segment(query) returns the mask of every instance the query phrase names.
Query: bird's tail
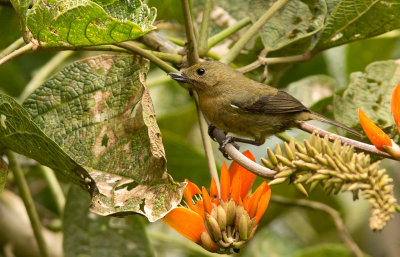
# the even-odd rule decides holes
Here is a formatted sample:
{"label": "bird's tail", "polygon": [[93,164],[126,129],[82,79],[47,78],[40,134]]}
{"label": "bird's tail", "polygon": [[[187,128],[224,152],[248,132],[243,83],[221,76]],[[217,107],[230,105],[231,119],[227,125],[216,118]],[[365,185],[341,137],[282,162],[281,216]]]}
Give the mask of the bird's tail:
{"label": "bird's tail", "polygon": [[330,119],[325,117],[325,116],[319,114],[314,112],[311,112],[311,117],[309,118],[320,121],[333,125],[342,129],[359,137],[363,137],[360,133],[350,128],[345,125]]}

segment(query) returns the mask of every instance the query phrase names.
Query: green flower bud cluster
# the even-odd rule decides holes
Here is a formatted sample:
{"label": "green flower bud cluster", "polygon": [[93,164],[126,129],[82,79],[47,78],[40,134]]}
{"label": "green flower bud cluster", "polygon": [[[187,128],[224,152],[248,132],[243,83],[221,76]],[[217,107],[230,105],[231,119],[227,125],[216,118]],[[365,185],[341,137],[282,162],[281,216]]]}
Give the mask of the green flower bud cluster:
{"label": "green flower bud cluster", "polygon": [[262,161],[265,166],[278,172],[269,185],[282,183],[286,181],[293,183],[296,188],[302,193],[308,197],[308,193],[303,184],[309,185],[308,191],[311,192],[317,185],[321,185],[328,194],[332,193],[336,194],[340,192],[348,191],[352,192],[355,200],[358,199],[359,191],[370,203],[371,207],[370,228],[373,230],[381,230],[392,217],[397,205],[397,201],[394,197],[393,192],[392,178],[387,175],[385,169],[380,169],[380,161],[372,162],[368,154],[360,153],[355,153],[353,147],[346,145],[342,145],[338,139],[330,143],[328,137],[322,139],[315,132],[311,137],[309,141],[305,141],[303,145],[295,143],[293,139],[288,143],[284,143],[285,156],[281,148],[277,143],[275,150],[267,149],[269,160],[262,158]]}
{"label": "green flower bud cluster", "polygon": [[227,202],[221,201],[218,206],[213,203],[213,207],[211,214],[205,213],[205,219],[206,231],[201,232],[201,245],[206,249],[211,250],[216,243],[218,247],[217,253],[231,254],[238,251],[244,247],[248,240],[251,239],[255,232],[257,226],[254,226],[255,222],[255,216],[252,220],[244,207],[236,204],[232,199]]}

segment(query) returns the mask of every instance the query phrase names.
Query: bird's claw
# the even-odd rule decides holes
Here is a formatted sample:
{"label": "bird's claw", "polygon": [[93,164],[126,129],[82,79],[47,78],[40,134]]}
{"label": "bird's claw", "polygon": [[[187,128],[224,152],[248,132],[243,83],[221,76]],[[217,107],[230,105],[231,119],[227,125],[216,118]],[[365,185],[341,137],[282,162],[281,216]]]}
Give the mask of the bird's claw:
{"label": "bird's claw", "polygon": [[227,145],[228,144],[232,144],[235,148],[239,150],[240,147],[234,142],[234,138],[229,136],[224,139],[224,140],[220,145],[219,149],[223,155],[223,156],[229,160],[231,160],[230,156],[229,156],[225,150],[225,148]]}

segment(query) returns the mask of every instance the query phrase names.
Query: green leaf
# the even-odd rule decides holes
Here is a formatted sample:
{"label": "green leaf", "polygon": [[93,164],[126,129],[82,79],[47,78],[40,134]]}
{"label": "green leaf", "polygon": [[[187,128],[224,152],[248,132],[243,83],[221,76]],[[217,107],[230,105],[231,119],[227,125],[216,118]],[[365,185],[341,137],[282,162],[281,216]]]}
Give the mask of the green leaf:
{"label": "green leaf", "polygon": [[[156,16],[156,8],[150,8],[139,0],[101,1],[79,0],[65,0],[61,1],[53,0],[41,0],[36,2],[32,9],[29,10],[27,18],[27,25],[33,36],[41,46],[54,47],[63,47],[86,46],[105,44],[110,44],[134,39],[143,35],[156,28],[152,24]],[[102,7],[101,4],[108,4]]]}
{"label": "green leaf", "polygon": [[300,100],[303,104],[309,107],[316,102],[323,98],[331,96],[336,85],[336,81],[332,78],[328,76],[324,75],[312,75],[314,76],[309,76],[302,79],[296,82],[289,84],[287,91],[292,95],[296,96],[296,98]]}
{"label": "green leaf", "polygon": [[390,109],[391,94],[394,88],[400,81],[400,61],[385,61],[375,62],[366,67],[365,72],[355,72],[351,74],[349,86],[344,92],[342,96],[335,95],[334,100],[334,111],[336,120],[354,128],[355,127],[361,131],[361,127],[359,123],[357,108],[361,108],[368,117],[375,122],[378,126],[387,131],[390,130],[395,130],[393,118]]}
{"label": "green leaf", "polygon": [[31,4],[31,0],[10,0],[19,18],[20,23],[21,31],[25,31],[26,27],[26,18],[28,9],[30,4]]}
{"label": "green leaf", "polygon": [[0,196],[4,189],[7,181],[8,171],[8,167],[4,160],[0,157]]}
{"label": "green leaf", "polygon": [[87,256],[106,257],[128,257],[132,256],[139,257],[153,257],[154,253],[147,236],[142,218],[137,215],[130,215],[124,218],[110,217],[103,217],[89,212],[90,198],[84,191],[77,187],[71,187],[68,193],[64,214],[63,226],[64,232],[63,247],[65,257]]}
{"label": "green leaf", "polygon": [[34,122],[78,163],[87,169],[97,188],[92,199],[92,211],[104,215],[138,212],[144,215],[151,221],[159,219],[180,202],[183,190],[184,184],[174,182],[166,171],[166,160],[160,132],[156,122],[153,106],[145,81],[149,66],[149,61],[138,57],[123,55],[103,55],[78,61],[63,69],[33,93],[24,103]]}
{"label": "green leaf", "polygon": [[[286,47],[291,48],[290,52],[286,51],[282,51],[284,55],[290,55],[299,54],[304,52],[311,47],[312,41],[312,37],[323,28],[325,18],[327,14],[327,6],[325,1],[321,0],[294,0],[289,2],[282,8],[266,23],[261,31],[261,37],[265,47],[273,51]],[[254,22],[259,19],[272,4],[277,1],[273,0],[251,0],[249,3],[249,14],[253,21]]]}
{"label": "green leaf", "polygon": [[5,95],[0,95],[0,146],[4,147],[31,158],[46,166],[50,167],[69,176],[69,178],[76,182],[80,181],[83,184],[84,179],[89,177],[88,173],[65,153],[55,142],[43,133],[40,129],[31,119],[27,111],[12,98]]}
{"label": "green leaf", "polygon": [[387,0],[383,1],[373,0],[343,0],[337,5],[329,17],[318,42],[314,49],[316,52],[320,51],[357,40],[361,40],[367,38],[382,34],[395,29],[400,28],[400,21],[397,16],[400,12],[400,4],[398,0]]}

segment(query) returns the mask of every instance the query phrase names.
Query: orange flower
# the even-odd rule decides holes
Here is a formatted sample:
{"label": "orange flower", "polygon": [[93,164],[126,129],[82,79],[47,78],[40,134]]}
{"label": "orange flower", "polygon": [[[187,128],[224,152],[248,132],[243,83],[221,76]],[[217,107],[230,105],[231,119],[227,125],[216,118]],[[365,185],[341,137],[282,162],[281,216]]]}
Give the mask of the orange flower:
{"label": "orange flower", "polygon": [[400,134],[400,84],[398,84],[393,91],[392,95],[391,104],[391,111],[393,115],[395,122],[396,125],[399,132]]}
{"label": "orange flower", "polygon": [[[210,195],[203,186],[201,191],[195,184],[187,180],[187,185],[185,189],[184,196],[187,207],[178,207],[173,210],[164,217],[163,221],[185,237],[196,243],[211,252],[228,253],[236,252],[245,245],[248,240],[252,237],[256,229],[257,225],[267,208],[270,199],[271,191],[267,183],[263,182],[251,195],[249,193],[256,177],[253,173],[242,167],[234,161],[228,169],[224,162],[221,171],[221,178],[220,197],[214,179],[211,183]],[[254,162],[255,160],[252,154],[248,151],[242,153]]]}
{"label": "orange flower", "polygon": [[376,148],[382,151],[384,151],[383,146],[392,146],[392,144],[391,140],[387,134],[383,131],[369,119],[361,109],[358,109],[358,113],[360,122],[363,129],[366,134],[371,142],[375,145]]}

